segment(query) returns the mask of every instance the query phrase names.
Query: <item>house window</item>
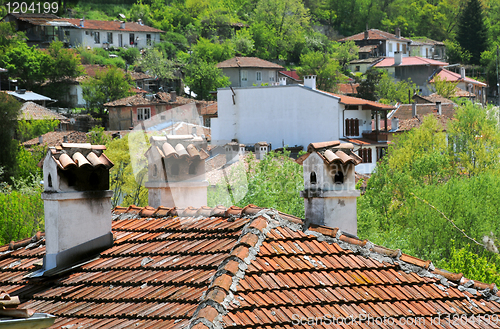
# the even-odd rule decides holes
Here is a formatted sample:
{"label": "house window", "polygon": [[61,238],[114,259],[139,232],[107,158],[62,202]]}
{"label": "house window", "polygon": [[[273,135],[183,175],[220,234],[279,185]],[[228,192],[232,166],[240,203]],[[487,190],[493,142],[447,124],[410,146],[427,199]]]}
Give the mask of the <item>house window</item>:
{"label": "house window", "polygon": [[100,42],[100,32],[94,32],[94,42],[97,44],[101,43]]}
{"label": "house window", "polygon": [[269,72],[269,81],[271,82],[275,82],[275,76],[274,72]]}
{"label": "house window", "polygon": [[345,131],[345,135],[348,136],[359,136],[359,119],[346,119],[345,122],[346,127]]}
{"label": "house window", "polygon": [[389,43],[389,52],[392,52],[393,51],[393,47],[392,43]]}
{"label": "house window", "polygon": [[261,82],[262,80],[262,72],[258,71],[256,73],[256,80],[257,82]]}
{"label": "house window", "polygon": [[372,163],[372,149],[370,148],[366,148],[364,149],[360,149],[358,150],[358,154],[362,159],[362,163]]}
{"label": "house window", "polygon": [[405,44],[403,44],[403,53],[406,54],[407,50],[407,45]]}
{"label": "house window", "polygon": [[151,38],[151,34],[146,34],[146,44],[149,46],[153,45],[152,44]]}
{"label": "house window", "polygon": [[129,43],[130,45],[134,45],[135,43],[135,35],[132,33],[130,33],[129,36]]}
{"label": "house window", "polygon": [[123,47],[123,36],[124,35],[120,34],[118,36],[118,45],[119,47]]}
{"label": "house window", "polygon": [[64,31],[64,33],[65,39],[69,39],[70,37],[70,31]]}
{"label": "house window", "polygon": [[108,32],[107,35],[107,41],[109,44],[113,44],[113,34],[112,32]]}
{"label": "house window", "polygon": [[397,43],[397,52],[400,52],[400,45],[401,44]]}
{"label": "house window", "polygon": [[427,48],[425,48],[426,52],[426,55],[425,55],[427,59],[429,56],[429,49]]}
{"label": "house window", "polygon": [[137,120],[140,121],[146,120],[150,119],[151,115],[151,109],[149,108],[138,108],[137,111]]}
{"label": "house window", "polygon": [[359,66],[355,66],[355,71],[358,72],[360,71],[360,66],[358,65]]}
{"label": "house window", "polygon": [[248,74],[247,70],[242,70],[241,73],[241,81],[247,81],[248,79]]}
{"label": "house window", "polygon": [[386,155],[387,151],[387,147],[377,147],[376,151],[377,155],[377,161],[378,161],[384,157]]}

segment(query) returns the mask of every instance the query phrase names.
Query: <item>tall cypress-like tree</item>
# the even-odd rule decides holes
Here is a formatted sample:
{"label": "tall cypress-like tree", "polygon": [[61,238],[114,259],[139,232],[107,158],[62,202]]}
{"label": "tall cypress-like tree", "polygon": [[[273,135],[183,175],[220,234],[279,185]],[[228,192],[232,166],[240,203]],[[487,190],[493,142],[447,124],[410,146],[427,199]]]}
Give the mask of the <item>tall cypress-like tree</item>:
{"label": "tall cypress-like tree", "polygon": [[473,64],[479,64],[481,53],[487,49],[488,34],[488,30],[484,22],[484,16],[480,0],[469,0],[466,6],[463,10],[460,17],[458,28],[457,40],[463,50],[467,51],[471,54],[470,63]]}

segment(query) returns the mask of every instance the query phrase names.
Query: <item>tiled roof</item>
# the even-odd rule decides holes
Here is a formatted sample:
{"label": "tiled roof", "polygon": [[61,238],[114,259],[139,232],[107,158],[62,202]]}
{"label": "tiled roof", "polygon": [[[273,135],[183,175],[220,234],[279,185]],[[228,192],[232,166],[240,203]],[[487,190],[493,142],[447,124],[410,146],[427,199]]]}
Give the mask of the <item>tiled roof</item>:
{"label": "tiled roof", "polygon": [[236,68],[240,67],[251,68],[258,68],[279,69],[283,69],[283,67],[277,64],[255,57],[235,57],[219,63],[217,65],[218,68]]}
{"label": "tiled roof", "polygon": [[78,28],[92,30],[118,31],[127,32],[155,32],[160,33],[164,32],[164,31],[151,27],[134,22],[126,22],[124,29],[120,28],[121,24],[119,21],[112,21],[90,20],[84,20],[84,27],[80,27],[80,18],[66,18],[65,20],[73,24]]}
{"label": "tiled roof", "polygon": [[[411,130],[411,129],[420,127],[423,122],[423,118],[425,115],[416,114],[418,115],[417,116],[409,119],[399,121],[399,127],[398,131],[406,131]],[[445,130],[447,129],[447,124],[450,119],[450,118],[443,115],[439,115],[436,113],[428,114],[429,115],[434,115],[442,129]]]}
{"label": "tiled roof", "polygon": [[302,81],[302,80],[298,74],[297,74],[296,70],[291,70],[287,71],[279,71],[279,73],[289,78],[299,82]]}
{"label": "tiled roof", "polygon": [[339,93],[342,94],[357,94],[357,88],[359,85],[359,83],[343,83],[337,85]]}
{"label": "tiled roof", "polygon": [[410,46],[433,45],[443,46],[446,45],[442,42],[427,38],[423,37],[425,38],[413,38],[411,43]]}
{"label": "tiled roof", "polygon": [[[412,119],[412,104],[401,104],[391,116],[391,118],[396,117],[402,120]],[[424,116],[430,114],[437,112],[437,104],[416,104],[417,110],[417,114]],[[442,114],[444,117],[451,118],[454,116],[455,112],[455,108],[454,108],[456,104],[452,103],[445,104],[441,104]]]}
{"label": "tiled roof", "polygon": [[475,94],[467,91],[457,87],[453,90],[455,91],[454,97],[468,97],[475,98],[476,96]]}
{"label": "tiled roof", "polygon": [[211,102],[206,106],[202,107],[200,110],[200,115],[217,115],[218,111],[217,102]]}
{"label": "tiled roof", "polygon": [[21,108],[21,112],[17,120],[55,120],[66,121],[69,119],[64,116],[58,113],[52,111],[40,105],[30,101],[23,103]]}
{"label": "tiled roof", "polygon": [[[415,328],[411,321],[426,321],[421,327],[433,328],[431,319],[441,318],[444,328],[499,328],[498,322],[480,326],[468,321],[453,327],[445,324],[447,316],[479,316],[500,314],[500,300],[496,286],[466,279],[462,274],[449,273],[436,268],[432,263],[342,233],[338,229],[312,225],[307,228],[299,218],[249,205],[244,208],[204,207],[197,209],[118,207],[114,210],[112,223],[114,238],[113,247],[101,253],[100,257],[57,277],[43,280],[30,280],[23,277],[38,267],[45,252],[44,240],[0,247],[0,288],[23,299],[21,306],[58,316],[54,327],[119,328],[221,328],[226,327],[249,328],[291,328],[297,319],[326,316],[347,320],[352,316],[360,328],[391,328],[395,326],[366,321],[369,317],[375,319],[392,318],[400,328]],[[324,324],[318,327],[353,327],[349,326],[329,326]]]}
{"label": "tiled roof", "polygon": [[76,168],[89,167],[97,168],[98,167],[109,169],[114,165],[103,152],[106,148],[104,145],[94,145],[83,143],[63,143],[60,147],[51,148],[50,150],[52,158],[60,169],[65,170]]}
{"label": "tiled roof", "polygon": [[152,136],[150,139],[151,143],[151,147],[148,149],[147,154],[154,147],[158,152],[162,158],[194,158],[203,160],[209,157],[207,152],[202,148],[195,146],[195,144],[203,144],[203,139],[199,137],[188,136],[192,138],[185,138],[179,139],[177,134],[172,136]]}
{"label": "tiled roof", "polygon": [[387,57],[378,63],[373,66],[378,67],[382,67],[403,66],[419,66],[423,65],[440,66],[445,66],[449,64],[447,63],[431,59],[414,56],[410,57],[402,57],[402,61],[400,65],[395,65],[394,57]]}
{"label": "tiled roof", "polygon": [[415,98],[419,98],[429,103],[433,103],[440,102],[443,104],[445,103],[454,104],[454,102],[436,93],[434,93],[427,96],[416,94],[412,97]]}
{"label": "tiled roof", "polygon": [[[49,146],[61,146],[64,141],[64,137],[67,136],[68,143],[87,143],[87,135],[85,132],[73,131],[53,131],[42,135],[42,144]],[[39,137],[36,137],[23,143],[24,146],[27,147],[39,144]]]}
{"label": "tiled roof", "polygon": [[363,161],[357,154],[353,152],[353,145],[350,143],[342,143],[339,141],[331,141],[327,142],[321,142],[308,144],[307,153],[298,158],[296,162],[302,165],[304,161],[308,158],[311,153],[316,152],[322,158],[325,163],[329,165],[336,164],[343,164],[350,163],[354,165],[354,166],[359,164]]}
{"label": "tiled roof", "polygon": [[167,104],[165,103],[180,105],[191,103],[193,102],[198,103],[198,101],[188,98],[177,96],[175,102],[171,102],[171,94],[163,92],[160,92],[153,95],[152,99],[148,99],[145,94],[138,94],[123,98],[110,102],[104,104],[104,106],[109,107],[135,106],[140,105],[146,105]]}
{"label": "tiled roof", "polygon": [[[368,39],[375,40],[397,40],[406,42],[410,42],[411,40],[410,39],[402,38],[403,37],[397,38],[395,34],[393,34],[383,31],[376,29],[369,29],[368,32]],[[347,41],[351,40],[354,41],[358,41],[365,40],[365,33],[363,30],[363,32],[347,37],[341,39],[338,41]]]}
{"label": "tiled roof", "polygon": [[453,72],[446,69],[443,69],[435,75],[430,81],[430,83],[434,83],[434,78],[437,74],[441,79],[452,82],[457,82],[464,81],[464,82],[473,84],[485,87],[488,85],[486,84],[481,82],[473,79],[471,78],[465,77],[465,79],[462,79],[460,74],[458,73]]}
{"label": "tiled roof", "polygon": [[378,47],[378,45],[365,45],[367,46],[360,47],[358,52],[361,53],[368,53],[372,51],[374,49]]}
{"label": "tiled roof", "polygon": [[381,103],[360,98],[343,95],[328,92],[324,92],[326,93],[340,98],[340,103],[345,105],[360,106],[364,106],[369,108],[380,109],[389,110],[394,109],[394,107],[390,105],[388,105]]}
{"label": "tiled roof", "polygon": [[21,21],[23,21],[33,25],[44,26],[73,26],[65,19],[52,14],[41,14],[35,13],[21,14],[17,14],[11,13],[12,16]]}

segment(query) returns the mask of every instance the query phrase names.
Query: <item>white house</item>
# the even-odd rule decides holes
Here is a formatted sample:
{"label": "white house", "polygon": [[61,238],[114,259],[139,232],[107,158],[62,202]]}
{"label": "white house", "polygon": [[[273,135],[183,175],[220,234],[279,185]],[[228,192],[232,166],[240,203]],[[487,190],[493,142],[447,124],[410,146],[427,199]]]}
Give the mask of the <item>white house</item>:
{"label": "white house", "polygon": [[410,51],[409,47],[412,41],[409,39],[401,37],[400,29],[396,27],[394,35],[390,33],[376,29],[370,29],[354,35],[340,39],[339,42],[353,41],[360,48],[360,59],[371,57],[385,56],[386,57],[394,57],[396,53],[401,53],[403,57],[409,56]]}
{"label": "white house", "polygon": [[99,47],[106,48],[111,46],[118,47],[136,47],[142,49],[153,45],[160,42],[160,35],[163,31],[144,25],[141,21],[137,22],[103,21],[97,20],[71,19],[65,19],[74,26],[64,28],[64,40],[74,47],[81,46],[94,48]]}
{"label": "white house", "polygon": [[280,65],[255,57],[235,57],[219,63],[216,66],[222,70],[223,74],[229,77],[231,83],[230,87],[243,87],[256,85],[257,86],[261,85],[274,84],[278,83],[278,72],[283,70],[284,68]]}
{"label": "white house", "polygon": [[372,117],[384,118],[394,107],[372,101],[320,91],[315,88],[315,76],[304,76],[305,85],[281,85],[262,87],[243,87],[223,88],[218,90],[218,118],[211,118],[212,138],[212,144],[224,145],[232,141],[248,145],[252,145],[263,140],[271,144],[271,148],[279,148],[285,146],[300,146],[307,147],[310,143],[343,139],[355,145],[355,151],[364,161],[357,168],[358,172],[365,173],[370,173],[376,165],[376,161],[385,154],[387,146],[387,133],[380,130],[380,120],[375,122],[372,130]]}

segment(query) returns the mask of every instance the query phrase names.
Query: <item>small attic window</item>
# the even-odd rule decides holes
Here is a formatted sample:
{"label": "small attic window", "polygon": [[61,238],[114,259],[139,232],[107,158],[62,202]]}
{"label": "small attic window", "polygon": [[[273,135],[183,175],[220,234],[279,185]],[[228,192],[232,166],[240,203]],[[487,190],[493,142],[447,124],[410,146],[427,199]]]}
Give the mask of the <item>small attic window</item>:
{"label": "small attic window", "polygon": [[334,177],[334,183],[337,184],[343,184],[344,182],[344,174],[340,171],[336,173]]}
{"label": "small attic window", "polygon": [[196,163],[192,163],[189,168],[189,174],[191,175],[195,175],[196,173],[196,169],[197,165]]}
{"label": "small attic window", "polygon": [[314,171],[310,173],[310,183],[313,184],[317,184],[317,179],[316,174]]}
{"label": "small attic window", "polygon": [[171,168],[171,174],[174,175],[179,175],[179,165],[178,163],[174,163]]}

